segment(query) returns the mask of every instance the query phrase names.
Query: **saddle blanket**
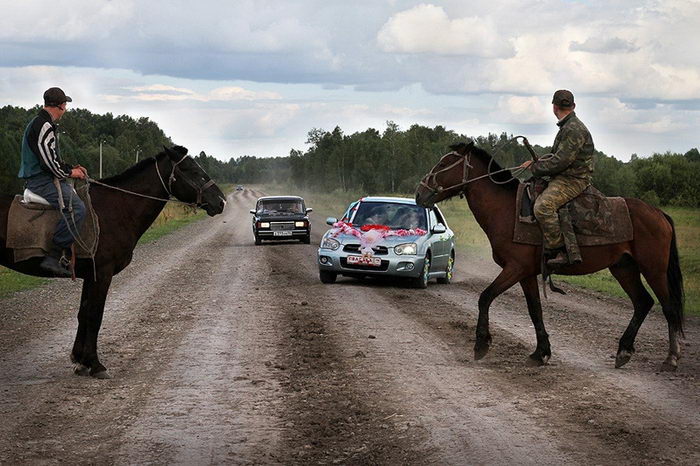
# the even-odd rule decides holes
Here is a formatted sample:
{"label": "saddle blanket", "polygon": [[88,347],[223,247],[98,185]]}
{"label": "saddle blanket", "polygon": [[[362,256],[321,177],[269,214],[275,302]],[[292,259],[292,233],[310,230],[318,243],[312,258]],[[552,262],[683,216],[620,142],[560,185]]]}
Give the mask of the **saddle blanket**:
{"label": "saddle blanket", "polygon": [[[47,205],[37,204],[24,204],[22,195],[17,195],[9,208],[6,247],[14,250],[14,262],[20,262],[35,257],[44,257],[53,244],[53,236],[58,222],[61,217],[59,210]],[[86,217],[80,232],[80,237],[83,243],[89,248],[96,249],[98,226],[98,217],[87,200],[87,188],[81,189],[76,190],[80,198],[86,203]],[[76,257],[81,258],[92,258],[91,251],[83,249],[76,241]]]}
{"label": "saddle blanket", "polygon": [[[633,239],[633,228],[627,205],[623,197],[606,197],[595,188],[589,187],[580,195],[565,205],[568,210],[578,246],[596,246],[626,242]],[[516,202],[515,223],[513,241],[520,244],[542,245],[542,235],[539,225],[521,215],[523,202],[528,201],[526,192],[527,184],[521,183],[518,188]]]}

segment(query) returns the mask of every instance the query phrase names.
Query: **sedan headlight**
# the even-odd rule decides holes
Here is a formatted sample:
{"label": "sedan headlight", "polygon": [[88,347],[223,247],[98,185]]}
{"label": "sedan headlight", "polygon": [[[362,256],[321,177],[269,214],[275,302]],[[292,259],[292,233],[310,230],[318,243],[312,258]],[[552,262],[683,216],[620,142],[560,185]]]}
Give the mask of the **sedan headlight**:
{"label": "sedan headlight", "polygon": [[306,225],[307,224],[303,221],[296,221],[295,223],[295,227],[300,228],[304,228]]}
{"label": "sedan headlight", "polygon": [[260,222],[259,225],[260,228],[268,228],[270,227],[270,223],[268,222]]}
{"label": "sedan headlight", "polygon": [[322,240],[321,245],[321,249],[325,249],[336,250],[340,247],[340,242],[334,239],[330,238],[326,238]]}
{"label": "sedan headlight", "polygon": [[395,246],[394,250],[397,255],[417,255],[417,247],[416,243],[406,243]]}

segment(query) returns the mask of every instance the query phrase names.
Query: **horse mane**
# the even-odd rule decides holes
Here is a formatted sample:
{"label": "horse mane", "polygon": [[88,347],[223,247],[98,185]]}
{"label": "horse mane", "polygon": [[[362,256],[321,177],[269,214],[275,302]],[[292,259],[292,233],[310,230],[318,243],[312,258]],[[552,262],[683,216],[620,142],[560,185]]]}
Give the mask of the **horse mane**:
{"label": "horse mane", "polygon": [[145,167],[154,164],[157,159],[162,156],[165,156],[165,152],[161,152],[155,157],[150,157],[143,159],[134,165],[128,168],[124,171],[116,175],[106,178],[99,180],[102,182],[109,184],[117,184],[131,178],[136,174],[142,172]]}
{"label": "horse mane", "polygon": [[[477,146],[472,142],[469,143],[462,142],[451,145],[449,149],[459,152],[470,149],[472,154],[479,158],[484,163],[487,170],[490,165],[490,172],[495,172],[503,169],[503,167],[485,150]],[[516,190],[520,182],[517,178],[514,177],[510,170],[506,170],[492,175],[491,178],[496,181],[503,184],[498,185],[506,188]]]}
{"label": "horse mane", "polygon": [[183,156],[188,152],[187,148],[176,145],[169,149],[166,148],[154,157],[149,157],[142,160],[118,174],[101,180],[100,181],[110,184],[120,183],[121,182],[130,179],[133,175],[141,172],[144,167],[153,163],[162,157],[167,156],[166,151],[168,150],[173,151]]}

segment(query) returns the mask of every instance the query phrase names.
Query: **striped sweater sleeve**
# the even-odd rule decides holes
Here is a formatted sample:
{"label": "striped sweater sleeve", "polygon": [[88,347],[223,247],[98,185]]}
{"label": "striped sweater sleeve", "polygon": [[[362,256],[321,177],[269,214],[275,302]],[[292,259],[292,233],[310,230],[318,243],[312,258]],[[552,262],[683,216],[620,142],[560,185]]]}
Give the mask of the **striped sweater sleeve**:
{"label": "striped sweater sleeve", "polygon": [[71,168],[60,160],[56,151],[56,136],[51,123],[45,122],[40,130],[37,142],[39,158],[42,166],[53,174],[56,178],[63,179],[68,178],[71,172]]}

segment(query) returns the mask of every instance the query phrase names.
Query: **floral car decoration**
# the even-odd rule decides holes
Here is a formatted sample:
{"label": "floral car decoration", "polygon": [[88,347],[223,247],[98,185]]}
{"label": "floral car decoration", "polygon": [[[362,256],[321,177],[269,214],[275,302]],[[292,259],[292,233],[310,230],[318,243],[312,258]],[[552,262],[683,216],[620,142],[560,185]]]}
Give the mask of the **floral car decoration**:
{"label": "floral car decoration", "polygon": [[347,222],[340,221],[333,224],[330,236],[334,238],[341,234],[352,235],[359,239],[361,245],[360,252],[364,255],[371,256],[373,253],[373,248],[382,241],[385,237],[396,236],[400,237],[411,236],[423,236],[428,232],[420,228],[412,229],[399,229],[395,230],[385,225],[364,225],[358,228]]}

